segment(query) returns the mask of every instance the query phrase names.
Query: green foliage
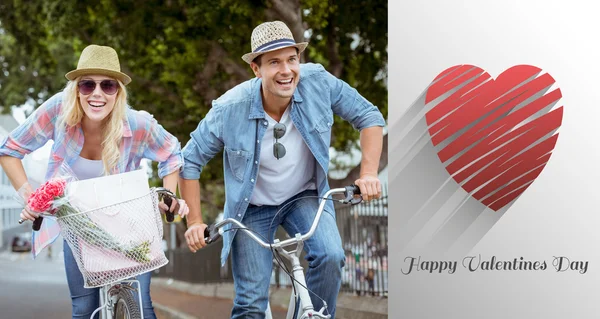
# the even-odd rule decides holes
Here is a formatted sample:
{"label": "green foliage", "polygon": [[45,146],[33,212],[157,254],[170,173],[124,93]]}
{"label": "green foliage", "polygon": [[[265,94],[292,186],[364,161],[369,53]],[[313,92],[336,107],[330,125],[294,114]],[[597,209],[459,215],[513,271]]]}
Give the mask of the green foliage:
{"label": "green foliage", "polygon": [[[274,16],[278,18],[274,2],[267,0],[206,0],[202,1],[170,0],[163,1],[103,0],[81,1],[72,0],[50,1],[36,1],[11,0],[0,2],[0,109],[6,112],[13,106],[28,102],[37,105],[66,85],[65,73],[75,68],[80,52],[89,44],[110,45],[119,53],[122,70],[134,79],[128,87],[131,105],[136,109],[143,109],[155,115],[166,129],[178,137],[183,146],[188,141],[190,133],[211,107],[211,101],[235,85],[252,77],[251,69],[239,58],[250,49],[250,36],[254,27]],[[310,44],[304,58],[308,61],[321,63],[332,72],[350,84],[387,114],[387,0],[361,1],[340,0],[334,1],[306,0],[300,2],[301,21],[310,35]],[[218,155],[204,170],[202,175],[203,195],[209,198],[206,208],[213,214],[222,209],[222,156]],[[335,149],[347,151],[356,146],[358,134],[345,122],[337,119],[333,127]],[[297,4],[298,0],[276,1],[282,5]]]}

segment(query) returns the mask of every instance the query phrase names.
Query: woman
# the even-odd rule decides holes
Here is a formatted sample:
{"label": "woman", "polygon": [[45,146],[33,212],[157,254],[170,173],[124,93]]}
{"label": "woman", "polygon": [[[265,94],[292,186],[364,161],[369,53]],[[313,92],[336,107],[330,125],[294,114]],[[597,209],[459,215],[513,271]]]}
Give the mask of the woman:
{"label": "woman", "polygon": [[[119,59],[114,49],[104,46],[90,45],[83,50],[76,69],[64,75],[69,81],[65,89],[45,102],[21,125],[0,142],[0,163],[15,189],[28,188],[27,179],[21,160],[27,154],[43,146],[49,140],[54,140],[48,166],[46,178],[52,177],[65,162],[80,180],[131,171],[139,168],[141,159],[146,158],[159,162],[159,175],[163,180],[163,187],[175,192],[178,179],[178,173],[183,164],[179,142],[149,115],[128,108],[126,85],[131,82],[130,77],[120,71]],[[83,289],[84,281],[69,246],[65,243],[64,248],[65,267],[72,300],[72,318],[89,318],[94,310],[99,307],[99,289]],[[150,297],[150,272],[136,277],[141,283],[145,318],[155,318]],[[25,208],[20,215],[22,219],[34,220],[39,215]],[[181,200],[178,213],[183,217],[188,213],[188,206]],[[160,202],[160,209],[174,211],[177,205],[174,200],[170,208]],[[32,189],[27,189],[25,193],[30,194]]]}

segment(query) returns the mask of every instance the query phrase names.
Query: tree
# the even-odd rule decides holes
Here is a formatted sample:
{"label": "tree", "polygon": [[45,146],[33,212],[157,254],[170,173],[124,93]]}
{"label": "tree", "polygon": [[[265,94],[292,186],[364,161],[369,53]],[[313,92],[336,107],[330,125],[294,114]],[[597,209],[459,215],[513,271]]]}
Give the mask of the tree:
{"label": "tree", "polygon": [[[119,53],[122,69],[134,79],[129,86],[131,106],[159,115],[161,124],[184,144],[188,141],[190,134],[210,108],[212,100],[237,84],[252,77],[251,69],[239,58],[250,49],[250,37],[253,27],[267,20],[280,19],[288,24],[297,40],[307,39],[310,44],[302,59],[306,61],[321,63],[332,73],[355,87],[387,116],[387,1],[381,0],[374,1],[262,0],[146,1],[141,6],[139,1],[100,0],[83,2],[74,0],[28,2],[16,0],[0,2],[0,105],[5,113],[13,106],[28,102],[37,106],[65,85],[64,74],[74,68],[82,48],[92,43],[113,46]],[[224,198],[222,167],[222,156],[218,155],[204,170],[201,179],[205,217],[209,222],[222,209]],[[338,150],[349,151],[356,146],[358,135],[345,121],[335,120],[333,146]]]}

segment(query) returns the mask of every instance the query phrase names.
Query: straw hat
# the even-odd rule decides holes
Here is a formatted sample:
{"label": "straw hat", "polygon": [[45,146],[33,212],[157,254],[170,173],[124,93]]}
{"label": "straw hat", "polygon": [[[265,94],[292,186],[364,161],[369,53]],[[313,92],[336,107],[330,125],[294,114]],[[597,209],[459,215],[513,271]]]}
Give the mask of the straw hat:
{"label": "straw hat", "polygon": [[68,80],[73,80],[82,75],[105,75],[120,80],[125,85],[131,82],[131,78],[127,75],[121,72],[119,60],[116,51],[112,48],[107,46],[89,45],[82,52],[76,69],[67,73],[65,76]]}
{"label": "straw hat", "polygon": [[246,54],[242,56],[242,59],[249,64],[257,57],[265,53],[288,47],[294,47],[298,49],[299,53],[302,53],[308,44],[307,42],[297,43],[295,41],[292,33],[285,23],[278,21],[274,21],[272,22],[266,22],[259,25],[253,30],[251,38],[251,44],[252,52]]}

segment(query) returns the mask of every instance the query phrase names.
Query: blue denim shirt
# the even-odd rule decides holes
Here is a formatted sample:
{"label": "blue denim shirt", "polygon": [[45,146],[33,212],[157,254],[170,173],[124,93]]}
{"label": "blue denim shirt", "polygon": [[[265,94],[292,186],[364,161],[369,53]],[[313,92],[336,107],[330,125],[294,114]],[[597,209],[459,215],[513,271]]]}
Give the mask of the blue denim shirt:
{"label": "blue denim shirt", "polygon": [[[223,159],[226,194],[224,218],[234,218],[241,221],[248,206],[256,182],[260,157],[260,144],[267,127],[261,94],[261,78],[254,78],[236,86],[214,101],[211,109],[191,134],[191,138],[182,151],[185,161],[184,169],[180,173],[184,179],[198,179],[203,168],[211,158],[224,149]],[[385,121],[379,110],[345,82],[336,78],[318,64],[300,64],[300,79],[292,98],[290,114],[293,122],[317,161],[316,183],[320,197],[324,195],[329,189],[327,177],[333,113],[348,121],[358,130],[374,126],[385,126]],[[224,233],[224,245],[221,257],[222,264],[226,261],[235,232],[229,231]],[[324,210],[334,215],[333,203],[328,200]]]}

